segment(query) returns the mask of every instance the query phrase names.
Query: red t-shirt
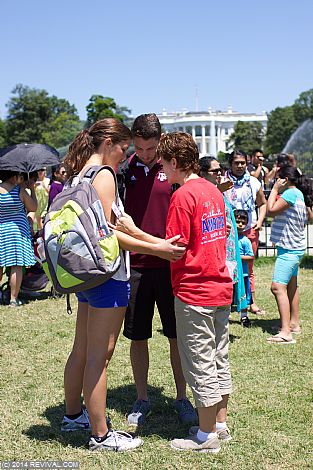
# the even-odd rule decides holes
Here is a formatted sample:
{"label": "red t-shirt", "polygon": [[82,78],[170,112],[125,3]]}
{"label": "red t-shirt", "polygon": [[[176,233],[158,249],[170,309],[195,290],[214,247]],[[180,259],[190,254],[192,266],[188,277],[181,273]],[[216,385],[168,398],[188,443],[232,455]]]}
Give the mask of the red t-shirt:
{"label": "red t-shirt", "polygon": [[181,237],[179,243],[185,244],[187,248],[185,255],[181,260],[171,263],[171,273],[174,295],[187,304],[199,306],[222,306],[231,304],[233,285],[226,264],[226,227],[225,206],[222,194],[214,185],[202,178],[188,181],[173,194],[167,219],[167,227],[166,234],[168,238],[180,233]]}
{"label": "red t-shirt", "polygon": [[[171,195],[171,186],[168,181],[160,163],[158,162],[149,170],[146,166],[142,165],[136,154],[130,161],[125,184],[126,188],[125,195],[125,212],[131,216],[138,227],[144,231],[154,236],[161,238],[165,238],[166,228],[166,221]],[[169,262],[155,256],[139,254],[131,252],[130,257],[131,267],[135,268],[162,268],[169,267]]]}

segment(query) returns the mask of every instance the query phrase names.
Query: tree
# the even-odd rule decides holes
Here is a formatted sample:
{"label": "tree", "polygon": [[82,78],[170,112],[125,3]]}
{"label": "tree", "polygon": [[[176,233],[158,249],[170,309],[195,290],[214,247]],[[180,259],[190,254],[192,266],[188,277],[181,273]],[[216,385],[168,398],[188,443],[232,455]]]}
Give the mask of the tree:
{"label": "tree", "polygon": [[293,106],[295,119],[299,125],[303,122],[308,119],[313,119],[313,89],[309,90],[301,93],[297,99],[296,99],[294,104]]}
{"label": "tree", "polygon": [[298,125],[295,117],[294,110],[294,106],[289,106],[285,107],[278,107],[276,108],[268,114],[267,130],[265,144],[265,152],[270,154],[273,153],[278,153],[282,151],[289,139],[292,133],[297,129]]}
{"label": "tree", "polygon": [[54,119],[50,121],[48,131],[44,131],[42,135],[45,142],[57,148],[62,147],[66,145],[71,142],[76,135],[84,126],[84,122],[78,120],[65,112],[60,112]]}
{"label": "tree", "polygon": [[82,127],[75,106],[71,105],[66,99],[59,99],[55,96],[49,96],[47,91],[28,87],[18,84],[12,91],[13,96],[7,104],[8,114],[6,125],[7,144],[13,144],[22,142],[45,143],[55,146],[65,145],[72,140],[78,131]]}
{"label": "tree", "polygon": [[86,125],[88,127],[97,121],[101,119],[108,118],[116,118],[125,123],[129,118],[128,114],[131,112],[127,107],[123,106],[121,107],[117,105],[114,99],[109,97],[105,97],[101,95],[92,95],[86,108],[87,112],[87,120]]}
{"label": "tree", "polygon": [[0,147],[2,147],[6,146],[6,128],[5,121],[4,121],[0,119]]}
{"label": "tree", "polygon": [[250,153],[253,149],[262,147],[264,136],[263,125],[259,122],[248,122],[238,121],[234,127],[234,131],[231,135],[229,139],[229,144],[238,149],[244,150],[245,152]]}

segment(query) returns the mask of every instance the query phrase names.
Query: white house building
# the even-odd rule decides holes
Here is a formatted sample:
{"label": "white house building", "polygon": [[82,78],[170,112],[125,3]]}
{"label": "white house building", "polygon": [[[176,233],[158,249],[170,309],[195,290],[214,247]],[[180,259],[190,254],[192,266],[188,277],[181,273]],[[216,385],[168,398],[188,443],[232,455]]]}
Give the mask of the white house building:
{"label": "white house building", "polygon": [[235,125],[238,121],[249,122],[261,122],[265,133],[267,122],[267,116],[265,112],[261,114],[245,113],[234,112],[230,106],[227,111],[214,111],[209,108],[207,112],[202,112],[198,111],[192,112],[185,110],[181,112],[167,112],[164,110],[158,117],[163,128],[167,132],[183,131],[191,134],[198,146],[201,156],[208,154],[216,156],[219,151],[226,152],[231,148],[228,141],[231,134],[233,133]]}

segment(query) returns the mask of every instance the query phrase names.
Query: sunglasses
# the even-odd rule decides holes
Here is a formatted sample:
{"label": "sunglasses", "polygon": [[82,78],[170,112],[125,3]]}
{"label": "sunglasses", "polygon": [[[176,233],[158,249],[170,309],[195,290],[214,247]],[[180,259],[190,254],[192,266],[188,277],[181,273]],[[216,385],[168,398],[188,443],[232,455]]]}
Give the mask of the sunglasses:
{"label": "sunglasses", "polygon": [[222,169],[220,168],[215,168],[217,169],[208,170],[209,173],[213,173],[217,174],[222,172]]}
{"label": "sunglasses", "polygon": [[65,171],[61,171],[60,173],[61,175],[65,175],[68,173]]}

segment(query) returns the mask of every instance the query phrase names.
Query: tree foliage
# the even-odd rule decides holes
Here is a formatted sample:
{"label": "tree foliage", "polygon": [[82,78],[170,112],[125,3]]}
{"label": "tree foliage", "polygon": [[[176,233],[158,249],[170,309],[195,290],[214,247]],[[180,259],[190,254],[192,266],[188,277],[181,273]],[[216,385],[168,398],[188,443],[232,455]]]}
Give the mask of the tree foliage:
{"label": "tree foliage", "polygon": [[23,142],[42,143],[46,143],[55,147],[68,144],[82,127],[75,106],[70,104],[67,100],[58,98],[55,96],[49,96],[47,91],[28,87],[18,84],[12,91],[13,95],[7,104],[8,112],[6,123],[6,144],[8,145]]}
{"label": "tree foliage", "polygon": [[262,147],[264,138],[264,133],[262,124],[259,122],[248,122],[238,121],[234,127],[234,131],[229,138],[229,142],[231,146],[241,149],[248,153],[250,153],[253,149]]}
{"label": "tree foliage", "polygon": [[295,101],[293,105],[289,106],[276,108],[268,114],[267,132],[266,136],[265,149],[267,153],[277,153],[282,151],[293,133],[302,123],[308,119],[313,119],[313,89],[301,93]]}
{"label": "tree foliage", "polygon": [[293,106],[294,114],[296,120],[299,126],[302,122],[303,122],[308,119],[313,119],[313,89],[309,90],[301,93],[297,99],[295,101]]}
{"label": "tree foliage", "polygon": [[267,131],[266,137],[265,148],[266,153],[278,153],[282,151],[289,139],[291,135],[297,128],[298,124],[295,118],[293,106],[282,107],[284,108],[278,107],[276,108],[268,114]]}
{"label": "tree foliage", "polygon": [[105,97],[101,95],[92,95],[86,108],[87,112],[87,120],[86,125],[88,127],[97,121],[101,119],[108,118],[116,118],[123,122],[127,121],[129,115],[131,111],[127,107],[123,106],[121,107],[117,105],[114,99],[109,97]]}
{"label": "tree foliage", "polygon": [[6,144],[6,128],[5,121],[4,121],[0,119],[0,147],[4,147]]}

